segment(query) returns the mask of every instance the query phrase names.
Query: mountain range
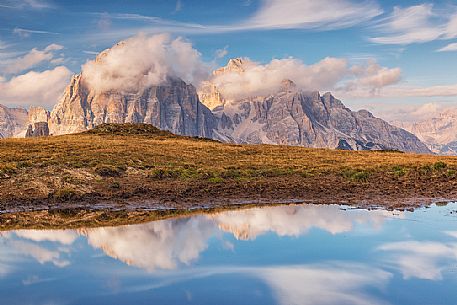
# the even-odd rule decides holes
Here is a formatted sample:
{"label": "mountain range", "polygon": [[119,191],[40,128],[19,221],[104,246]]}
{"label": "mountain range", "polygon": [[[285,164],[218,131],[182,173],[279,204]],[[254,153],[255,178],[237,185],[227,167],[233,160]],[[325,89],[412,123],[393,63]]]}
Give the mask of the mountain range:
{"label": "mountain range", "polygon": [[457,155],[457,110],[449,109],[435,115],[431,118],[426,119],[415,122],[393,122],[391,123],[410,132],[413,133],[435,153],[443,155]]}
{"label": "mountain range", "polygon": [[[147,85],[133,91],[113,90],[98,91],[86,80],[88,76],[84,71],[73,76],[59,101],[50,112],[40,107],[33,107],[27,111],[23,109],[0,107],[0,137],[47,135],[56,135],[81,132],[103,123],[146,123],[177,134],[210,138],[230,143],[274,144],[354,150],[378,150],[391,149],[409,152],[430,153],[426,145],[410,132],[394,126],[364,110],[353,112],[330,93],[321,94],[317,91],[305,91],[295,85],[293,81],[286,79],[280,83],[273,93],[263,96],[254,96],[237,99],[228,99],[210,79],[202,84],[198,90],[193,86],[176,77],[168,76],[166,80],[158,85]],[[230,59],[227,66],[214,71],[213,75],[220,75],[226,73],[243,73],[243,59]],[[95,59],[96,64],[103,64],[103,58],[110,52],[109,48]],[[123,47],[120,43],[114,47]]]}

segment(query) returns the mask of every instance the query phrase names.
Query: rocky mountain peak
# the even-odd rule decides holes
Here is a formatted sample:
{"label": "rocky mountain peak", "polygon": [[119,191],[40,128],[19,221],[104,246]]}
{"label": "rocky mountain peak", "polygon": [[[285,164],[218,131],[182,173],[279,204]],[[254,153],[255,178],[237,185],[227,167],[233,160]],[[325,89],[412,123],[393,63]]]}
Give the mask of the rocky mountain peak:
{"label": "rocky mountain peak", "polygon": [[28,115],[26,110],[21,108],[9,108],[0,104],[0,138],[12,137],[21,132],[25,127],[27,123],[28,119]]}
{"label": "rocky mountain peak", "polygon": [[288,79],[285,79],[281,81],[280,91],[289,91],[294,90],[296,89],[296,85],[292,80]]}
{"label": "rocky mountain peak", "polygon": [[363,109],[360,110],[356,112],[361,116],[365,118],[372,118],[374,117],[372,113],[367,110]]}
{"label": "rocky mountain peak", "polygon": [[46,122],[38,122],[33,124],[29,124],[25,136],[26,138],[35,137],[40,137],[49,136],[49,132],[48,123]]}
{"label": "rocky mountain peak", "polygon": [[214,75],[218,75],[230,72],[241,73],[245,71],[245,66],[248,62],[248,60],[243,58],[233,58],[228,61],[227,65],[218,69],[213,72]]}
{"label": "rocky mountain peak", "polygon": [[85,74],[74,75],[63,96],[50,114],[49,125],[50,133],[56,135],[84,131],[104,123],[142,123],[151,124],[160,129],[183,135],[206,137],[211,137],[215,122],[212,112],[200,102],[194,86],[186,83],[180,79],[168,77],[163,84],[156,86],[147,86],[128,93],[112,90],[101,92],[92,89],[89,84],[84,82]]}

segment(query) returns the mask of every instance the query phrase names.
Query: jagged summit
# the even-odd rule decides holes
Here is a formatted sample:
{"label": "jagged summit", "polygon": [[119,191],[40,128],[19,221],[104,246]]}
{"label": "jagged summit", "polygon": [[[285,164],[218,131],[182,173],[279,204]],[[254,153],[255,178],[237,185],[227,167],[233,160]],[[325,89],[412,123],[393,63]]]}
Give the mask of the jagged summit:
{"label": "jagged summit", "polygon": [[240,73],[245,72],[245,66],[249,64],[251,62],[246,58],[233,58],[228,61],[227,65],[218,69],[213,72],[214,75],[217,75],[229,72],[233,72]]}
{"label": "jagged summit", "polygon": [[457,110],[453,109],[448,109],[438,113],[431,118],[417,121],[418,122],[393,122],[393,124],[417,135],[433,152],[445,155],[457,155]]}
{"label": "jagged summit", "polygon": [[296,85],[292,80],[288,79],[283,79],[281,83],[280,91],[285,91],[296,90],[297,86]]}
{"label": "jagged summit", "polygon": [[[214,71],[213,78],[203,83],[198,92],[192,84],[184,81],[175,74],[172,65],[158,70],[157,63],[168,64],[166,56],[159,61],[150,61],[145,65],[141,58],[130,56],[128,63],[122,63],[127,48],[130,55],[143,45],[143,39],[121,42],[100,53],[95,60],[84,65],[81,73],[73,76],[62,97],[50,113],[36,109],[30,112],[30,119],[18,112],[17,119],[12,119],[11,110],[0,112],[0,132],[3,137],[13,135],[22,125],[25,134],[28,126],[43,121],[48,124],[50,134],[54,135],[81,132],[92,129],[103,124],[150,124],[156,127],[179,135],[204,137],[232,143],[275,144],[360,150],[371,149],[393,149],[411,152],[429,153],[428,148],[416,137],[407,131],[393,126],[365,111],[353,112],[329,92],[322,95],[317,91],[305,91],[288,78],[272,83],[270,90],[252,90],[258,80],[249,75],[245,79],[243,74],[257,65],[246,58],[231,58],[226,66]],[[223,86],[225,81],[230,82],[230,78],[236,78],[241,90],[246,87],[252,96],[226,98],[218,86]],[[33,127],[27,134],[34,134]],[[271,73],[267,68],[263,73]],[[27,118],[18,123],[21,117]],[[226,72],[229,79],[224,78]]]}

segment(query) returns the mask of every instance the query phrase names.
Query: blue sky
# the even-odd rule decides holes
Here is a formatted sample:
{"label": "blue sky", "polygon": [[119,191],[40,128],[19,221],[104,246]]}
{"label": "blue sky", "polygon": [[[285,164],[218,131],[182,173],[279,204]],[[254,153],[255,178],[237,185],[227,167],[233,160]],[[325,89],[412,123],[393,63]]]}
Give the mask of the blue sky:
{"label": "blue sky", "polygon": [[[295,58],[310,66],[327,57],[347,59],[349,66],[366,63],[370,59],[386,69],[400,68],[401,76],[396,80],[380,86],[382,90],[375,95],[343,94],[344,102],[354,108],[364,107],[383,115],[400,105],[407,107],[398,111],[416,111],[412,108],[428,102],[452,106],[457,94],[457,7],[452,1],[393,1],[319,0],[223,0],[219,1],[197,0],[160,1],[156,0],[65,1],[49,0],[0,0],[0,75],[3,81],[4,90],[14,90],[6,85],[11,79],[31,72],[40,73],[62,66],[74,73],[79,73],[82,63],[94,58],[96,53],[111,46],[118,41],[141,32],[148,34],[166,33],[187,38],[201,54],[203,60],[223,65],[230,57],[247,57],[264,65],[274,58]],[[44,58],[37,63],[11,68],[13,63],[33,50],[43,51],[51,45],[46,54],[37,54]],[[19,101],[17,94],[0,95],[0,103],[10,105],[29,105],[32,101]],[[328,88],[314,88],[320,90]]]}

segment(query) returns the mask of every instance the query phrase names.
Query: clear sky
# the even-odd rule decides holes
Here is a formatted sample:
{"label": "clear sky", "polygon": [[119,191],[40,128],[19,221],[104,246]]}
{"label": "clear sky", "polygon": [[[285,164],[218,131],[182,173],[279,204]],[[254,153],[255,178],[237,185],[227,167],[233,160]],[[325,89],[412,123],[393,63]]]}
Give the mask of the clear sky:
{"label": "clear sky", "polygon": [[[453,105],[457,98],[457,4],[453,1],[410,1],[302,0],[110,0],[71,0],[0,0],[0,103],[11,106],[36,104],[51,96],[36,89],[28,96],[26,88],[18,94],[21,86],[34,75],[37,81],[46,77],[55,89],[60,80],[80,71],[83,63],[94,58],[95,54],[121,40],[142,32],[146,34],[166,33],[187,38],[201,54],[204,61],[223,65],[230,57],[247,57],[261,64],[267,64],[272,60],[292,57],[302,61],[304,65],[313,65],[328,57],[346,60],[352,77],[372,91],[368,92],[341,90],[341,82],[329,88],[313,88],[317,90],[330,90],[339,92],[345,103],[355,109],[364,107],[394,120],[397,113],[435,110],[440,107]],[[354,76],[354,65],[369,67],[363,72],[364,77]],[[376,73],[368,72],[371,62],[377,64]],[[417,109],[422,103],[428,106]],[[348,77],[347,70],[342,78]]]}

